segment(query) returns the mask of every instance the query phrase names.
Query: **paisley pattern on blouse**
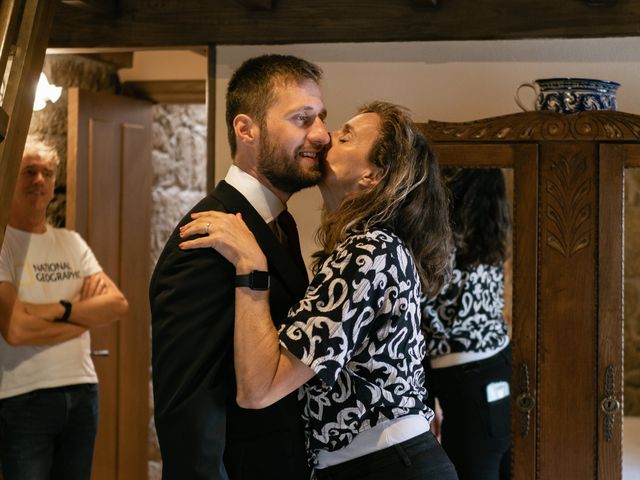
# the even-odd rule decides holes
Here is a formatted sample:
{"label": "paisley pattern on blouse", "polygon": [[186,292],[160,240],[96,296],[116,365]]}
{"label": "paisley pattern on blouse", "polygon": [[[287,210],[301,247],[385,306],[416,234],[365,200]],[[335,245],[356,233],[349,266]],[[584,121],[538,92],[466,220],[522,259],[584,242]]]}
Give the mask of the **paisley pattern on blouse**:
{"label": "paisley pattern on blouse", "polygon": [[453,275],[449,285],[444,288],[438,296],[432,299],[423,298],[423,310],[422,329],[426,339],[428,357],[435,357],[451,353],[470,352],[482,352],[501,348],[508,343],[508,329],[502,312],[504,304],[503,297],[504,274],[501,267],[481,264],[470,270],[453,269]]}
{"label": "paisley pattern on blouse", "polygon": [[324,263],[307,290],[305,298],[292,307],[289,313],[290,326],[280,328],[280,343],[318,374],[300,389],[300,399],[303,403],[303,414],[307,427],[307,444],[312,464],[319,450],[333,451],[347,446],[357,434],[375,426],[380,422],[412,414],[422,414],[430,421],[434,414],[424,404],[424,372],[421,362],[425,353],[425,342],[420,330],[420,285],[414,262],[407,248],[397,236],[383,229],[350,236]]}

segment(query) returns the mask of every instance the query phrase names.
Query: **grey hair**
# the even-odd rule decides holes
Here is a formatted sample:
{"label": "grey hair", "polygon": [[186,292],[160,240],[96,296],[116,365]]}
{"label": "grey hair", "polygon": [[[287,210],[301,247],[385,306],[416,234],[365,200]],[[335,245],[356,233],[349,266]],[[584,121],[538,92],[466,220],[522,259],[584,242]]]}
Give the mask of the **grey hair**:
{"label": "grey hair", "polygon": [[36,156],[42,159],[51,161],[57,169],[60,163],[60,158],[56,149],[51,144],[46,142],[40,137],[33,135],[28,135],[23,154],[23,156]]}

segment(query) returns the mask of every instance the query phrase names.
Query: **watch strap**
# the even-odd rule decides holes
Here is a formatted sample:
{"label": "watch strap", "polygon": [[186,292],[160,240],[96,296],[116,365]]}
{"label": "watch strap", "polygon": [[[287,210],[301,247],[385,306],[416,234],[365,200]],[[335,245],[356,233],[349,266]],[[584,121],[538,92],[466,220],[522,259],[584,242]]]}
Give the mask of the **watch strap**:
{"label": "watch strap", "polygon": [[64,308],[65,309],[63,315],[59,318],[55,321],[57,322],[68,322],[71,313],[72,305],[70,301],[64,299],[59,301],[59,302]]}
{"label": "watch strap", "polygon": [[248,274],[236,275],[235,280],[235,287],[247,287],[253,290],[268,290],[270,287],[270,277],[269,272],[263,271],[254,270]]}

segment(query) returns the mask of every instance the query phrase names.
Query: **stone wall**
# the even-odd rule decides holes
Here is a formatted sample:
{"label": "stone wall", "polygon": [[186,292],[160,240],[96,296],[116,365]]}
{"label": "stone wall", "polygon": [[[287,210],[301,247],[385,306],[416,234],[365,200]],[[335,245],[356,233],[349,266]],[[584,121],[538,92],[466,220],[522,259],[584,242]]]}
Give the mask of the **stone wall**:
{"label": "stone wall", "polygon": [[625,188],[624,263],[624,377],[625,384],[624,395],[624,415],[640,416],[640,169],[626,169]]}
{"label": "stone wall", "polygon": [[[153,109],[153,139],[152,162],[153,176],[150,263],[154,266],[169,236],[178,222],[206,193],[206,107],[202,105],[155,105]],[[161,459],[152,415],[149,422],[149,480],[159,480],[161,476]],[[153,399],[150,382],[150,409],[153,413]]]}
{"label": "stone wall", "polygon": [[114,93],[118,86],[117,70],[115,66],[76,55],[48,55],[45,59],[43,70],[51,83],[63,87],[61,96],[55,104],[49,103],[44,109],[33,114],[29,132],[42,137],[55,146],[61,161],[56,180],[55,197],[50,205],[48,213],[49,221],[56,226],[65,226],[66,187],[67,131],[68,87],[77,87],[87,90]]}
{"label": "stone wall", "polygon": [[153,179],[152,204],[151,265],[155,264],[168,237],[177,223],[192,206],[203,197],[206,191],[206,109],[204,105],[155,105],[153,111],[153,144],[152,157]]}

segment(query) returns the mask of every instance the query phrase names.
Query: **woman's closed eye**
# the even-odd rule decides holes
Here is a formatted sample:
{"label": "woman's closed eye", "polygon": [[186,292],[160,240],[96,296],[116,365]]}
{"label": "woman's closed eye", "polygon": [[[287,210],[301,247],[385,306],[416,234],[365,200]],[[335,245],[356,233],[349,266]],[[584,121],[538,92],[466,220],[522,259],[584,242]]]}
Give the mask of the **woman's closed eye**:
{"label": "woman's closed eye", "polygon": [[352,140],[353,135],[354,135],[352,127],[349,124],[345,124],[341,129],[337,131],[332,135],[338,143],[346,143]]}

